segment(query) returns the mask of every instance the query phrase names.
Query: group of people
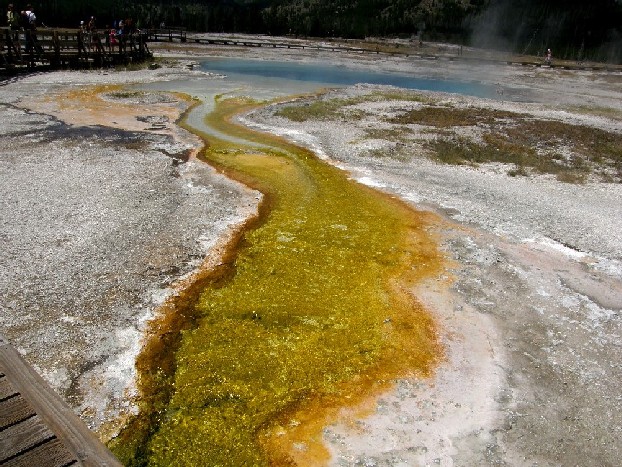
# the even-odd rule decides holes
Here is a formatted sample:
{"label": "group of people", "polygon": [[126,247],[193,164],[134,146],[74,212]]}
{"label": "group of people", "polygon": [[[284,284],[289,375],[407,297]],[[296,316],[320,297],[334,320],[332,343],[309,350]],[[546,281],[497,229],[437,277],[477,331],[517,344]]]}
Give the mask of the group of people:
{"label": "group of people", "polygon": [[[98,29],[95,16],[91,16],[87,22],[81,20],[80,27],[82,33],[84,49],[88,52],[104,53],[103,41],[109,53],[118,47],[119,52],[126,52],[128,45],[133,48],[134,33],[138,31],[132,18],[117,20],[113,22],[112,27],[107,25],[103,32]],[[26,53],[34,51],[39,55],[43,52],[37,41],[37,37],[32,31],[36,31],[38,22],[32,5],[28,4],[25,9],[20,11],[12,3],[7,6],[6,19],[6,24],[13,32],[11,36],[11,50],[17,57],[21,57],[20,37],[26,40]]]}
{"label": "group of people", "polygon": [[109,31],[108,37],[109,47],[119,46],[120,50],[125,50],[129,39],[131,44],[134,33],[138,30],[132,18],[128,18],[123,20],[114,21],[112,27]]}
{"label": "group of people", "polygon": [[[103,34],[106,48],[110,54],[117,46],[120,52],[125,52],[129,41],[130,46],[132,46],[133,35],[137,30],[132,17],[124,20],[115,20],[111,26],[106,25]],[[85,44],[88,50],[95,50],[98,52],[103,52],[103,47],[101,43],[102,36],[99,32],[96,23],[96,18],[92,15],[86,25],[84,21],[80,21],[80,27],[86,40]]]}
{"label": "group of people", "polygon": [[42,50],[36,39],[36,35],[32,33],[37,29],[37,18],[32,5],[28,4],[25,9],[18,12],[13,3],[7,6],[6,21],[7,25],[13,33],[11,36],[12,42],[11,48],[17,56],[21,56],[20,39],[20,32],[22,32],[26,40],[26,53],[34,52],[40,55]]}
{"label": "group of people", "polygon": [[11,30],[17,31],[20,30],[35,30],[37,25],[37,19],[33,8],[30,4],[26,6],[26,9],[19,12],[15,9],[13,4],[9,4],[7,8],[7,12],[6,16],[7,20],[7,24]]}

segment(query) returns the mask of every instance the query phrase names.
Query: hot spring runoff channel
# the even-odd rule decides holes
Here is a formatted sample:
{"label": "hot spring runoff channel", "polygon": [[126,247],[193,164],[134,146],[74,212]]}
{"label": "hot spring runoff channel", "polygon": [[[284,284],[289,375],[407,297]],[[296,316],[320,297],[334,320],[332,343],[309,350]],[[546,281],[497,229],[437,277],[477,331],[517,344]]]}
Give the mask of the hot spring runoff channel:
{"label": "hot spring runoff channel", "polygon": [[[432,233],[433,214],[417,211],[398,199],[352,181],[347,173],[317,158],[311,151],[269,134],[257,132],[235,123],[235,116],[260,107],[271,98],[293,91],[301,81],[285,76],[285,70],[312,81],[297,87],[314,87],[320,77],[325,85],[337,80],[354,82],[377,75],[337,68],[237,60],[211,60],[203,65],[207,69],[228,74],[228,79],[203,78],[152,84],[147,88],[187,93],[199,101],[181,124],[206,142],[200,158],[230,177],[264,194],[257,218],[247,224],[230,245],[222,264],[180,294],[184,299],[153,326],[159,332],[145,346],[138,362],[141,385],[141,413],[110,446],[125,465],[204,465],[207,459],[211,465],[312,465],[329,456],[322,443],[322,429],[345,406],[354,406],[385,390],[397,378],[429,375],[441,356],[435,322],[411,293],[416,285],[440,274],[445,262]],[[244,76],[224,69],[226,65],[248,66]],[[272,72],[276,77],[251,74]]]}

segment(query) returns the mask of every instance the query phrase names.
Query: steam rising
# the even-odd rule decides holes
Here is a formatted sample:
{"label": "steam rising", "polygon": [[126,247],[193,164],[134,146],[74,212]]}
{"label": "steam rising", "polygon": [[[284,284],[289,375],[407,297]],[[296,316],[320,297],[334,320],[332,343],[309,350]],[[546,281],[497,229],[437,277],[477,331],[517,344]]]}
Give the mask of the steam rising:
{"label": "steam rising", "polygon": [[553,49],[553,57],[581,61],[587,59],[612,62],[622,62],[622,0],[617,0],[613,3],[600,0],[589,2],[569,1],[565,2],[549,1],[540,2],[533,0],[514,2],[507,0],[493,0],[472,21],[471,44],[476,47],[489,48],[526,54],[543,56],[548,47]]}

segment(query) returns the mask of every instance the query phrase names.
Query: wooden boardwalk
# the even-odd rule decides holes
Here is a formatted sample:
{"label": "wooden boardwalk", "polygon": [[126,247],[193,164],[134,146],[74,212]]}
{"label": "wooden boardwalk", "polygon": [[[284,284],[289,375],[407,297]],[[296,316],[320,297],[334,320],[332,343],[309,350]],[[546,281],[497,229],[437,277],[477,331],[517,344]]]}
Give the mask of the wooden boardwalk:
{"label": "wooden boardwalk", "polygon": [[44,467],[81,466],[122,466],[111,453],[87,427],[72,410],[26,362],[14,348],[0,334],[0,466]]}
{"label": "wooden boardwalk", "polygon": [[87,68],[93,66],[104,66],[143,60],[152,56],[147,45],[148,33],[140,31],[122,38],[115,45],[108,45],[106,41],[106,35],[104,31],[91,33],[76,29],[50,28],[42,28],[35,31],[25,30],[14,31],[3,26],[0,30],[0,70],[10,71],[25,68],[43,67],[54,68]]}
{"label": "wooden boardwalk", "polygon": [[173,42],[177,41],[182,42],[186,42],[187,38],[187,34],[185,29],[181,28],[164,28],[160,29],[152,29],[147,31],[147,36],[149,41],[166,41]]}

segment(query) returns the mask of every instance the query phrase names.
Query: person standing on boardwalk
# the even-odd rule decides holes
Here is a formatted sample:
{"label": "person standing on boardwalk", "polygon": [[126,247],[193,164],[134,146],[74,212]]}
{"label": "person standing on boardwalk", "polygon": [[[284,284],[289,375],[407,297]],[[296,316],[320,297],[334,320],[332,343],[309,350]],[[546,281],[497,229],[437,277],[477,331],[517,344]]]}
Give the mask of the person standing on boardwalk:
{"label": "person standing on boardwalk", "polygon": [[36,33],[36,29],[37,19],[33,7],[29,4],[24,12],[22,12],[23,23],[23,27],[25,31],[26,41],[26,52],[31,54],[31,62],[34,62],[34,54],[40,55],[42,51],[40,46],[37,42]]}
{"label": "person standing on boardwalk", "polygon": [[9,4],[7,8],[7,12],[6,16],[7,20],[7,25],[11,31],[11,45],[17,57],[21,57],[20,43],[19,39],[20,19],[18,13],[14,11],[14,7],[13,4]]}
{"label": "person standing on boardwalk", "polygon": [[9,4],[7,8],[6,19],[7,17],[7,24],[11,30],[19,30],[19,18],[18,14],[14,11],[14,7],[13,4]]}
{"label": "person standing on boardwalk", "polygon": [[36,30],[37,17],[36,16],[33,8],[31,4],[27,5],[26,9],[23,14],[24,18],[24,29],[35,30]]}

